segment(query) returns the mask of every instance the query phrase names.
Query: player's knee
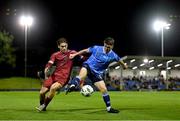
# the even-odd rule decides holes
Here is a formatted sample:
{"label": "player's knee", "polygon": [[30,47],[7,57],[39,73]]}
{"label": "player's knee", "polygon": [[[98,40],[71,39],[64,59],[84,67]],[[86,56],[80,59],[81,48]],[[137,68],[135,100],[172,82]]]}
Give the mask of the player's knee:
{"label": "player's knee", "polygon": [[47,93],[48,92],[48,88],[43,88],[45,87],[41,88],[40,93],[42,95]]}
{"label": "player's knee", "polygon": [[41,90],[40,91],[40,95],[44,95],[45,93],[45,91]]}
{"label": "player's knee", "polygon": [[51,93],[52,92],[56,92],[56,91],[58,88],[54,86],[50,88]]}
{"label": "player's knee", "polygon": [[107,92],[107,88],[100,88],[100,92],[102,93],[106,93]]}

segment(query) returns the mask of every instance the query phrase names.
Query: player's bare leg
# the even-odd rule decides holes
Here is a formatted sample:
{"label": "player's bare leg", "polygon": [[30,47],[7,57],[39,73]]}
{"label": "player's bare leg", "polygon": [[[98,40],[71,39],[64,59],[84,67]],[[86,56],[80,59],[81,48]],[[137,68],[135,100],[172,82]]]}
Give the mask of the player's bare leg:
{"label": "player's bare leg", "polygon": [[103,80],[102,81],[96,82],[95,85],[100,91],[102,93],[103,99],[106,105],[107,111],[109,113],[119,113],[119,111],[115,109],[114,109],[111,107],[110,98],[109,94],[108,94],[106,86]]}
{"label": "player's bare leg", "polygon": [[[49,89],[43,86],[42,87],[40,91],[40,98],[39,96],[40,100],[40,105],[38,108],[37,106],[36,109],[40,111],[42,109],[39,107],[42,105],[44,104],[46,96],[45,96]],[[44,107],[42,111],[45,111],[46,109]]]}
{"label": "player's bare leg", "polygon": [[62,87],[62,85],[60,83],[56,82],[51,86],[51,87],[48,95],[45,99],[43,104],[41,105],[37,108],[36,109],[40,111],[43,111],[45,108],[46,110],[46,108],[55,95],[56,94],[56,90]]}
{"label": "player's bare leg", "polygon": [[45,87],[42,87],[40,91],[40,105],[42,105],[43,104],[46,97],[45,96],[49,89]]}
{"label": "player's bare leg", "polygon": [[48,95],[45,100],[45,105],[47,106],[52,99],[55,95],[56,94],[56,90],[62,87],[62,85],[60,83],[56,82],[51,86],[50,91]]}

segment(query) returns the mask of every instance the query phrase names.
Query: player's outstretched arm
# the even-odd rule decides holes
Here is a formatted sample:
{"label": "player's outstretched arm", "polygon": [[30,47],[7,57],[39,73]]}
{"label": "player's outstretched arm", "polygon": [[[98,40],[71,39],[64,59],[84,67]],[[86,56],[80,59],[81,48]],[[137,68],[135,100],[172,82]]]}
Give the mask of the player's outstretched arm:
{"label": "player's outstretched arm", "polygon": [[84,49],[76,53],[72,54],[70,54],[69,58],[72,59],[75,57],[75,56],[84,54],[89,52],[89,50],[88,49]]}
{"label": "player's outstretched arm", "polygon": [[125,61],[121,60],[120,59],[119,64],[123,66],[124,69],[127,69],[129,67],[123,62]]}

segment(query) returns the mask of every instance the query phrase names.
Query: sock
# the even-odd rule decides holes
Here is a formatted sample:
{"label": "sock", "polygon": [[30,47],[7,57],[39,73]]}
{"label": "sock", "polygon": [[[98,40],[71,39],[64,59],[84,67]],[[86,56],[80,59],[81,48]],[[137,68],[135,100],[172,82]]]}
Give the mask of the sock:
{"label": "sock", "polygon": [[71,84],[74,84],[75,86],[79,86],[80,82],[80,78],[81,77],[77,76],[72,80],[71,79]]}
{"label": "sock", "polygon": [[110,97],[108,93],[105,93],[101,96],[103,96],[103,99],[106,105],[107,111],[109,111],[111,107],[110,101]]}
{"label": "sock", "polygon": [[46,98],[44,103],[46,107],[47,107],[50,102],[50,101],[53,99],[48,97]]}
{"label": "sock", "polygon": [[44,104],[45,99],[45,95],[44,94],[40,94],[40,105]]}

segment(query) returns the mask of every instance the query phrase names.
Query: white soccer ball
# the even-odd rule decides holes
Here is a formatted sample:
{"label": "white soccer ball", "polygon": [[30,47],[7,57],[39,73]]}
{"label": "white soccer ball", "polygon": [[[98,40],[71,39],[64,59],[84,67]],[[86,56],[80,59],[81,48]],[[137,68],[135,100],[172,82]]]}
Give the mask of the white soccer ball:
{"label": "white soccer ball", "polygon": [[94,89],[89,85],[84,85],[81,89],[80,93],[84,96],[86,97],[91,96],[91,95],[94,91]]}

